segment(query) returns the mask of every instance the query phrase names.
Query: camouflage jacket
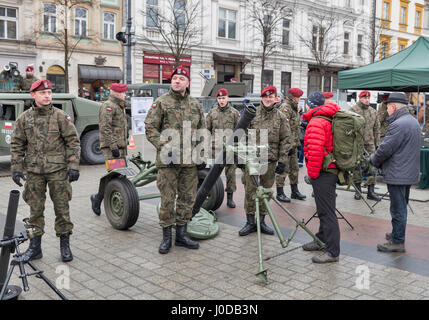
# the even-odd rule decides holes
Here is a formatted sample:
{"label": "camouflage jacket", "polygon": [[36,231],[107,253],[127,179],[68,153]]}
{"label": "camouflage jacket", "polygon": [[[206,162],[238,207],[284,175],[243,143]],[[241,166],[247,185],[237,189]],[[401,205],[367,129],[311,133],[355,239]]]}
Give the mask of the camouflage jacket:
{"label": "camouflage jacket", "polygon": [[259,136],[261,128],[268,130],[268,161],[273,162],[278,161],[286,164],[287,154],[291,148],[291,132],[288,120],[285,115],[276,108],[275,107],[267,108],[262,104],[257,108],[257,112],[255,118],[251,122],[248,129],[256,129],[256,144],[260,144]]}
{"label": "camouflage jacket", "polygon": [[289,121],[289,123],[291,131],[291,140],[292,148],[296,148],[301,145],[300,140],[300,116],[298,110],[298,104],[289,98],[286,98],[285,104],[284,102],[279,109],[280,111],[284,113],[286,117]]}
{"label": "camouflage jacket", "polygon": [[30,91],[31,86],[34,82],[38,80],[39,79],[34,76],[28,78],[25,76],[22,81],[16,84],[15,89],[19,91]]}
{"label": "camouflage jacket", "polygon": [[365,105],[359,101],[356,105],[351,108],[350,111],[354,112],[364,117],[365,121],[364,137],[363,138],[365,146],[369,146],[377,147],[380,143],[380,123],[378,118],[377,111],[368,105]]}
{"label": "camouflage jacket", "polygon": [[65,113],[61,110],[50,105],[45,107],[37,107],[33,102],[32,107],[20,115],[16,122],[11,141],[11,168],[12,172],[23,172],[24,168],[28,172],[40,174],[52,173],[65,168],[79,170],[80,152],[80,142],[78,134],[70,116]]}
{"label": "camouflage jacket", "polygon": [[125,110],[126,106],[126,101],[111,95],[110,95],[108,99],[103,103],[99,110],[99,124],[100,148],[109,148],[110,150],[121,149],[126,149],[128,132]]}
{"label": "camouflage jacket", "polygon": [[227,142],[224,138],[225,141],[216,141],[216,129],[231,129],[231,131],[236,127],[240,118],[239,112],[229,103],[225,107],[221,107],[216,104],[209,112],[206,117],[206,126],[209,131],[212,135],[212,157],[214,158],[216,155],[215,151],[217,146],[217,150],[222,150],[223,143]]}
{"label": "camouflage jacket", "polygon": [[[156,166],[160,168],[168,166],[167,157],[174,157],[174,163],[182,167],[188,167],[195,166],[192,156],[192,151],[202,142],[192,138],[197,129],[205,129],[206,125],[203,111],[198,101],[190,96],[188,90],[183,97],[179,92],[175,92],[170,88],[169,92],[163,95],[156,100],[150,109],[145,120],[146,134],[148,141],[154,145],[157,150]],[[167,154],[172,151],[172,156]]]}

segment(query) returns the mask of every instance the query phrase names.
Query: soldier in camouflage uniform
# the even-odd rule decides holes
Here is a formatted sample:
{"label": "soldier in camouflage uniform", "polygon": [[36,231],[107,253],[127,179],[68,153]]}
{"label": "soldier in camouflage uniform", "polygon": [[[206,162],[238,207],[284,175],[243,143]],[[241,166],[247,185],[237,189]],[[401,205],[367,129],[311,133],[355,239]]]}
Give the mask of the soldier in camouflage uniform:
{"label": "soldier in camouflage uniform", "polygon": [[[100,147],[103,153],[105,161],[118,158],[126,158],[127,154],[127,149],[128,129],[125,110],[126,106],[125,96],[126,97],[127,84],[113,83],[110,88],[110,96],[102,105],[99,110],[99,131]],[[93,212],[97,215],[101,215],[101,210],[100,208],[103,197],[101,194],[94,194],[90,196]]]}
{"label": "soldier in camouflage uniform", "polygon": [[[188,70],[179,65],[172,74],[170,91],[157,99],[149,111],[145,121],[147,139],[154,145],[157,150],[156,167],[158,168],[157,185],[161,195],[161,204],[159,214],[160,224],[163,231],[163,239],[159,248],[159,253],[166,254],[171,247],[172,237],[172,226],[176,223],[176,246],[182,246],[193,249],[199,249],[199,243],[189,238],[186,232],[186,226],[192,216],[192,210],[196,197],[198,182],[198,170],[205,168],[206,163],[195,164],[202,159],[191,160],[190,156],[197,143],[193,141],[190,145],[183,144],[188,137],[183,137],[185,123],[189,125],[192,134],[198,129],[206,129],[204,114],[198,101],[190,96],[188,86],[190,79]],[[177,142],[164,140],[169,137],[181,140]]]}
{"label": "soldier in camouflage uniform", "polygon": [[26,91],[26,92],[30,91],[31,85],[39,79],[34,76],[34,67],[29,65],[26,69],[26,76],[20,82],[15,85],[16,90],[21,91]]}
{"label": "soldier in camouflage uniform", "polygon": [[[212,157],[216,159],[218,153],[223,152],[223,144],[227,141],[216,141],[215,138],[217,129],[224,130],[230,129],[232,131],[237,126],[240,116],[239,112],[229,103],[228,91],[224,88],[222,88],[216,94],[218,103],[211,109],[206,117],[206,124],[207,128],[212,135],[213,142]],[[233,200],[233,194],[236,190],[236,164],[225,164],[226,186],[225,192],[227,193],[227,206],[231,208],[235,208],[235,204]]]}
{"label": "soldier in camouflage uniform", "polygon": [[[40,259],[42,257],[41,238],[44,233],[44,214],[46,195],[46,187],[48,184],[50,197],[53,202],[56,217],[55,222],[55,228],[56,234],[60,239],[61,256],[63,261],[71,261],[73,257],[69,245],[69,235],[72,234],[73,224],[70,219],[68,204],[72,197],[72,190],[70,182],[78,180],[79,176],[80,146],[79,137],[71,117],[59,109],[52,106],[52,86],[49,80],[39,80],[29,89],[34,100],[31,108],[20,115],[16,122],[11,141],[11,168],[13,173],[12,178],[17,185],[22,186],[20,179],[26,180],[22,199],[30,206],[30,216],[28,225],[34,228],[34,236],[30,241],[29,249],[24,253],[24,260]],[[26,170],[27,179],[25,179],[24,170]]]}
{"label": "soldier in camouflage uniform", "polygon": [[291,187],[291,199],[305,200],[306,196],[300,193],[298,189],[298,177],[299,173],[298,156],[298,149],[301,148],[300,135],[300,117],[298,109],[298,103],[304,92],[298,88],[290,88],[288,97],[286,99],[285,103],[283,103],[279,109],[286,117],[289,121],[291,132],[291,148],[289,151],[286,162],[286,169],[284,173],[276,175],[276,182],[277,192],[276,199],[283,202],[288,202],[292,201],[284,194],[284,187],[286,176],[287,174],[289,176],[289,180]]}
{"label": "soldier in camouflage uniform", "polygon": [[[290,129],[286,116],[275,107],[276,88],[272,85],[264,89],[261,95],[262,99],[262,104],[258,107],[256,116],[249,125],[248,129],[255,129],[258,136],[262,129],[268,130],[268,168],[265,174],[259,176],[259,183],[265,188],[271,188],[275,180],[275,174],[283,174],[288,153],[291,148]],[[244,203],[247,220],[245,226],[238,232],[241,237],[257,231],[257,227],[255,221],[256,208],[254,199],[252,199],[256,192],[257,187],[249,173],[247,166],[244,177],[245,187],[245,203]],[[261,232],[266,234],[273,235],[274,231],[264,223],[266,213],[265,207],[260,205],[261,223]]]}
{"label": "soldier in camouflage uniform", "polygon": [[[349,110],[364,117],[365,120],[364,137],[363,136],[365,150],[370,154],[374,153],[380,142],[380,125],[376,110],[369,105],[370,101],[370,91],[362,91],[359,95],[359,102]],[[368,191],[367,198],[376,201],[380,201],[380,198],[376,194],[374,190],[376,179],[376,175],[368,175],[367,177]],[[355,170],[353,174],[353,180],[357,188],[361,193],[361,187],[362,177],[359,170]],[[354,197],[357,201],[361,199],[360,193],[356,192]]]}

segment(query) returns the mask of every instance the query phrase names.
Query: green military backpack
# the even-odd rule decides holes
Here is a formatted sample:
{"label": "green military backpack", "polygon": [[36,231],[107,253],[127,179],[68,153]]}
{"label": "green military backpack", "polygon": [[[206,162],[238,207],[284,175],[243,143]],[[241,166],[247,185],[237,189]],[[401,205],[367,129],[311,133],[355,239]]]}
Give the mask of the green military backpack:
{"label": "green military backpack", "polygon": [[331,162],[335,163],[339,171],[338,175],[339,179],[339,184],[346,184],[348,179],[346,178],[348,173],[354,170],[360,164],[363,159],[364,149],[364,143],[363,138],[365,123],[365,119],[359,114],[349,111],[340,110],[334,115],[332,119],[322,116],[314,116],[316,117],[320,117],[332,122],[333,144],[333,152],[326,155],[323,161],[323,168],[325,171]]}

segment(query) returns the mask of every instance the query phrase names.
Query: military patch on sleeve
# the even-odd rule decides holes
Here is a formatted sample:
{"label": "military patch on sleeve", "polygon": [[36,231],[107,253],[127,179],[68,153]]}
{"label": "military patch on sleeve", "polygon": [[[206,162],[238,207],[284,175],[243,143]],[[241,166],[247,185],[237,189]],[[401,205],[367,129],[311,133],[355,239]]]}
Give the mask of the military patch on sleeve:
{"label": "military patch on sleeve", "polygon": [[157,105],[154,103],[152,106],[152,108],[156,108]]}
{"label": "military patch on sleeve", "polygon": [[106,107],[107,112],[108,111],[112,111],[113,110],[109,107]]}
{"label": "military patch on sleeve", "polygon": [[73,119],[68,115],[66,115],[65,118],[66,120],[70,121]]}

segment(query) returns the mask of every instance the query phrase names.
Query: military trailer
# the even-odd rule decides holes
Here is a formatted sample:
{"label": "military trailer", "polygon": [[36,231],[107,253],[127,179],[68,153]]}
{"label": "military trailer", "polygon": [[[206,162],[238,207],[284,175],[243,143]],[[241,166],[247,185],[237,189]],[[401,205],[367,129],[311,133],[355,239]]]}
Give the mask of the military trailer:
{"label": "military trailer", "polygon": [[[71,94],[54,94],[52,102],[53,106],[63,110],[66,113],[71,116],[81,140],[81,151],[82,159],[89,164],[95,164],[104,163],[104,157],[99,145],[99,110],[101,103],[77,97]],[[29,93],[0,93],[0,155],[10,155],[10,147],[11,137],[16,119],[26,110],[30,107],[33,100]]]}

